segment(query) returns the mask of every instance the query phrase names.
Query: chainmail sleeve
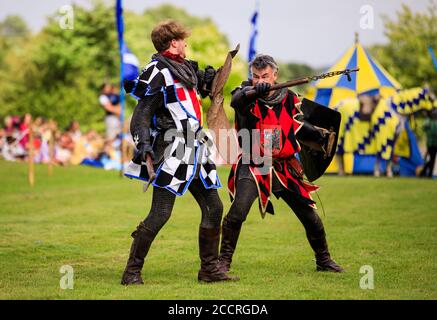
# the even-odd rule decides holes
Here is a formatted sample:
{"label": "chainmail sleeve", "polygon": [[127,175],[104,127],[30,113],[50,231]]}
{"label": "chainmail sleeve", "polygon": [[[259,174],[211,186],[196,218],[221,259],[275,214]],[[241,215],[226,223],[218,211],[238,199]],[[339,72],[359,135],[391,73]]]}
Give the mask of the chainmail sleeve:
{"label": "chainmail sleeve", "polygon": [[164,76],[157,67],[156,64],[151,64],[146,67],[136,81],[133,91],[133,96],[138,99],[138,103],[134,110],[134,111],[130,125],[130,130],[137,149],[142,149],[153,154],[151,143],[151,132],[152,120],[158,109],[164,107],[164,98],[162,89],[165,85]]}
{"label": "chainmail sleeve", "polygon": [[159,108],[163,106],[163,96],[161,92],[157,94],[152,96],[147,96],[140,100],[134,110],[132,118],[130,125],[130,130],[134,141],[138,150],[140,147],[145,146],[145,150],[152,152],[150,133],[150,130],[152,123],[153,118],[156,112]]}

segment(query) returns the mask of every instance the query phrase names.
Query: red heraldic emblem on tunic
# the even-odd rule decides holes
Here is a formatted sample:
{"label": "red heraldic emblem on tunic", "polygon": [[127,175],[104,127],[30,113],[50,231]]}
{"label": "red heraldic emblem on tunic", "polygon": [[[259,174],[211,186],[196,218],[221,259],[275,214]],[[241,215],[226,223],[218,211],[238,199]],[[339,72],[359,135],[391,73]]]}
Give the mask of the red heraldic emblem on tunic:
{"label": "red heraldic emblem on tunic", "polygon": [[203,124],[202,118],[203,118],[201,102],[200,98],[197,92],[198,91],[193,88],[186,88],[188,87],[182,85],[179,80],[175,79],[174,78],[174,83],[176,88],[176,92],[179,100],[184,106],[184,103],[191,103],[195,112],[195,116],[199,123],[201,127]]}
{"label": "red heraldic emblem on tunic", "polygon": [[[270,199],[272,183],[272,174],[275,174],[283,187],[295,193],[298,197],[309,205],[315,208],[315,203],[312,199],[310,193],[316,191],[319,187],[305,181],[300,177],[295,174],[293,163],[295,154],[301,150],[300,146],[295,135],[303,124],[294,118],[302,113],[295,107],[300,105],[300,101],[294,94],[288,93],[281,103],[272,106],[260,105],[257,99],[254,107],[250,111],[257,119],[255,127],[250,129],[258,129],[260,134],[259,143],[252,148],[259,148],[259,154],[262,156],[268,156],[270,152],[273,159],[273,165],[267,173],[254,164],[250,164],[249,168],[257,184],[259,193],[259,205],[262,216],[267,212],[274,213]],[[228,182],[228,186],[232,200],[235,195],[235,180],[237,167],[242,158],[240,157],[239,161],[233,165]]]}

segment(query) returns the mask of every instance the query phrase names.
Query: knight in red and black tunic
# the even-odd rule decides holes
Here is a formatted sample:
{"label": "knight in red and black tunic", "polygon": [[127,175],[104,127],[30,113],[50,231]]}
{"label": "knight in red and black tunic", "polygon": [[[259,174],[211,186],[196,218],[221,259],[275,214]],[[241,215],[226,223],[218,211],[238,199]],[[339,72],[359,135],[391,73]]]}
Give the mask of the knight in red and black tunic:
{"label": "knight in red and black tunic", "polygon": [[[238,132],[244,128],[250,132],[250,150],[245,150],[244,146],[249,144],[243,143],[241,139],[244,135],[239,135],[239,141],[242,153],[232,168],[229,176],[228,185],[231,197],[232,205],[222,224],[222,239],[220,257],[220,266],[223,271],[229,271],[230,266],[241,228],[254,201],[258,198],[261,214],[264,218],[266,212],[273,214],[274,210],[270,198],[272,193],[277,198],[282,198],[294,212],[305,228],[308,240],[316,255],[317,270],[340,272],[344,270],[332,260],[328,251],[323,223],[317,213],[315,203],[312,199],[310,194],[319,188],[304,180],[303,169],[295,155],[301,150],[297,136],[298,131],[311,131],[307,134],[313,136],[318,132],[311,124],[304,122],[302,113],[300,109],[300,101],[295,93],[287,89],[282,89],[275,91],[270,91],[270,87],[276,82],[278,68],[273,58],[266,55],[259,55],[251,64],[252,79],[246,81],[232,92],[232,100],[231,105],[235,111],[236,128]],[[256,94],[251,96],[248,92],[254,90]],[[259,159],[265,160],[260,163]]]}

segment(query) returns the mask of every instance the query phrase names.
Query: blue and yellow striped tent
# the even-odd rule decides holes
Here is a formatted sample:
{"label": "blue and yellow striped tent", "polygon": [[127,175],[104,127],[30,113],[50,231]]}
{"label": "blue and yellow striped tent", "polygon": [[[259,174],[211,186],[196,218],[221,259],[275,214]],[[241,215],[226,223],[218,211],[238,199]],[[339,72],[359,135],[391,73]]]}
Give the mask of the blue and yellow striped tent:
{"label": "blue and yellow striped tent", "polygon": [[314,87],[310,88],[307,94],[308,98],[326,106],[332,107],[336,105],[341,101],[350,98],[355,98],[359,95],[363,94],[367,94],[371,95],[379,93],[384,97],[389,97],[401,89],[401,85],[375,60],[369,54],[357,40],[346,52],[328,71],[334,71],[359,67],[361,71],[351,74],[351,81],[348,81],[345,75],[338,77],[325,78],[316,82]]}
{"label": "blue and yellow striped tent", "polygon": [[[415,175],[418,168],[424,163],[418,147],[416,138],[411,128],[408,120],[413,114],[422,110],[431,111],[437,103],[433,98],[428,88],[414,88],[401,91],[388,98],[380,99],[369,121],[361,121],[359,115],[360,108],[358,98],[350,98],[341,101],[334,109],[342,114],[342,124],[340,128],[337,154],[343,156],[344,172],[349,174],[372,173],[377,156],[381,161],[382,166],[394,157],[398,159],[400,175]],[[327,170],[332,173],[338,171],[337,158]],[[385,167],[380,170],[385,171]]]}
{"label": "blue and yellow striped tent", "polygon": [[[400,85],[357,41],[346,52],[328,71],[333,71],[356,68],[360,68],[359,72],[351,74],[351,81],[349,82],[346,76],[327,78],[320,80],[308,90],[306,97],[321,104],[335,109],[342,114],[342,124],[340,128],[338,149],[336,154],[343,155],[344,173],[372,173],[376,159],[381,159],[381,166],[385,166],[386,162],[394,157],[400,158],[400,175],[415,175],[415,170],[421,165],[423,161],[418,148],[416,139],[408,123],[401,119],[421,110],[430,110],[433,106],[433,101],[427,89],[421,88],[402,90]],[[360,108],[358,99],[359,95],[373,95],[380,94],[381,98],[369,121],[360,121]],[[339,168],[337,158],[331,164],[326,172],[337,172]],[[380,170],[385,171],[385,167]]]}

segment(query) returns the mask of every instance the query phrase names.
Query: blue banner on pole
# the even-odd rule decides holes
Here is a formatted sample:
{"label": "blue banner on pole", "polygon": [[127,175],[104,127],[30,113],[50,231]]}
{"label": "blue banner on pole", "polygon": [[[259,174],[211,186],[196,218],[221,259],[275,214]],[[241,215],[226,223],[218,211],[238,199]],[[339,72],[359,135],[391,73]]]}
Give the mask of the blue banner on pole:
{"label": "blue banner on pole", "polygon": [[256,47],[258,32],[258,24],[257,26],[259,11],[259,1],[257,1],[256,4],[256,8],[254,13],[251,19],[252,29],[252,31],[249,44],[248,61],[249,62],[251,62],[254,58],[257,52]]}
{"label": "blue banner on pole", "polygon": [[122,50],[123,73],[123,79],[126,80],[133,80],[137,78],[139,73],[139,62],[136,56],[129,50],[127,46],[123,43]]}
{"label": "blue banner on pole", "polygon": [[121,60],[121,74],[122,80],[131,80],[135,79],[138,75],[138,71],[139,63],[137,58],[128,48],[124,41],[124,26],[123,15],[122,0],[117,0],[116,5],[116,12],[117,26],[119,47]]}
{"label": "blue banner on pole", "polygon": [[115,7],[116,13],[116,20],[118,36],[118,41],[121,49],[121,45],[123,42],[124,28],[123,13],[122,4],[122,0],[117,0],[116,3],[116,9]]}
{"label": "blue banner on pole", "polygon": [[[125,100],[125,96],[123,86],[125,80],[132,80],[138,77],[138,65],[139,67],[138,59],[129,50],[124,42],[124,26],[123,13],[122,0],[117,0],[115,8],[117,30],[118,36],[119,49],[120,59],[120,104],[121,108],[120,117],[120,122],[122,126],[124,122]],[[122,136],[123,138],[123,131]]]}
{"label": "blue banner on pole", "polygon": [[[115,8],[117,30],[119,47],[120,63],[120,104],[121,108],[120,117],[120,122],[123,127],[124,119],[125,97],[123,86],[124,81],[123,77],[124,73],[123,62],[123,53],[124,39],[123,41],[124,29],[123,13],[122,4],[122,0],[117,0]],[[123,137],[123,132],[122,135]]]}

